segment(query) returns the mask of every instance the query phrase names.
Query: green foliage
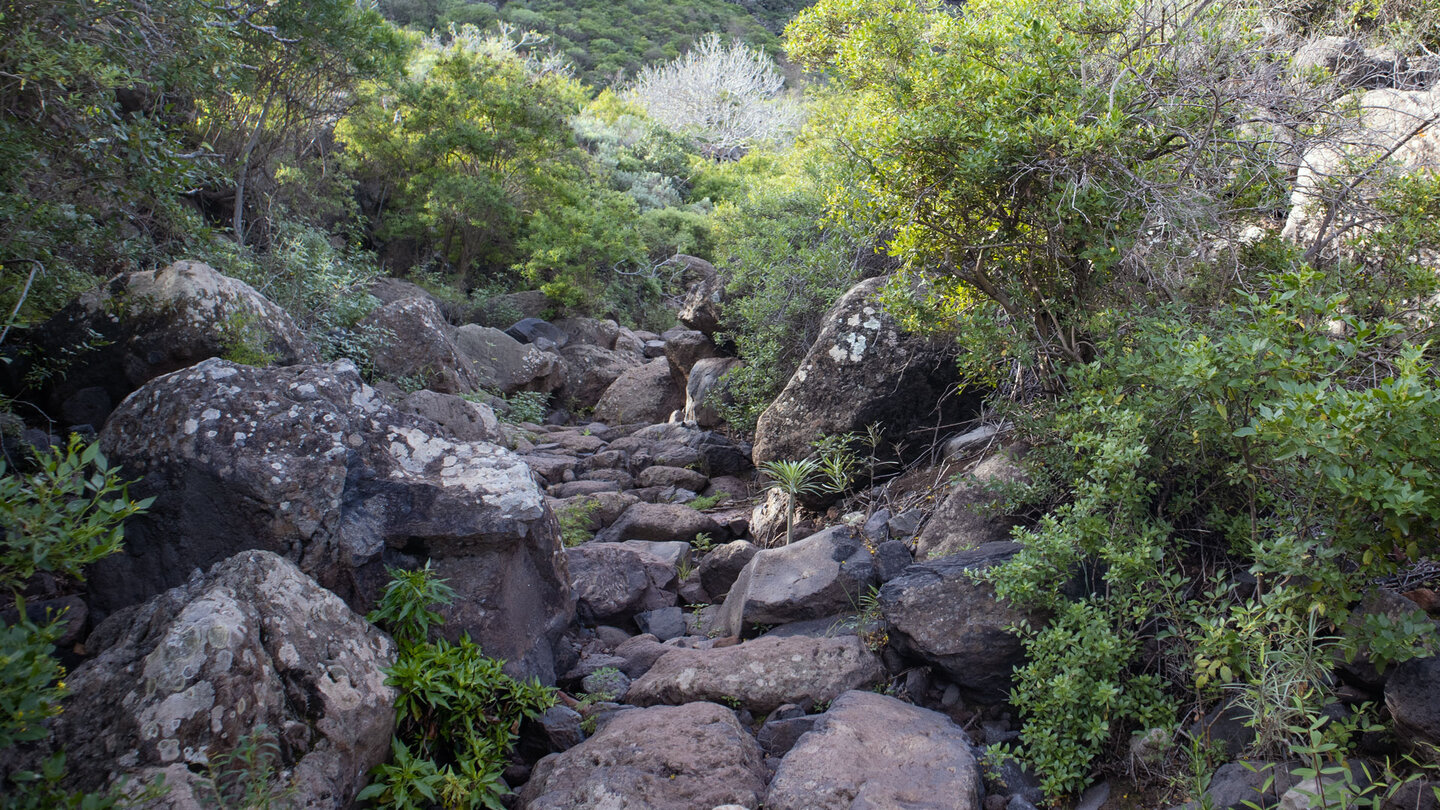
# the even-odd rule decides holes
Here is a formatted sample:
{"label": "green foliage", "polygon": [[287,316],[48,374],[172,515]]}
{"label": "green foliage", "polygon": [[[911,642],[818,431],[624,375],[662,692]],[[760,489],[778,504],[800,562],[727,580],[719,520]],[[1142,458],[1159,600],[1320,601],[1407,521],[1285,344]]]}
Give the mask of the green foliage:
{"label": "green foliage", "polygon": [[799,460],[778,460],[762,462],[758,468],[769,479],[765,485],[765,489],[776,489],[786,494],[787,500],[786,543],[793,542],[793,532],[797,500],[800,495],[812,495],[820,493],[822,484],[817,479],[820,473],[820,463],[814,459],[807,458]]}
{"label": "green foliage", "polygon": [[576,547],[591,539],[595,534],[592,527],[596,525],[594,515],[601,505],[597,499],[588,498],[561,508],[557,513],[562,543],[567,548]]}
{"label": "green foliage", "polygon": [[555,703],[554,691],[533,682],[520,682],[503,673],[503,662],[485,656],[479,646],[463,637],[457,642],[429,639],[430,631],[442,623],[433,606],[451,602],[455,593],[428,566],[414,571],[391,570],[392,581],[371,617],[392,633],[401,646],[396,665],[386,669],[387,684],[397,688],[398,732],[392,743],[392,761],[375,769],[375,781],[359,794],[360,800],[375,800],[387,807],[503,808],[499,798],[510,792],[501,775],[523,719],[536,718]]}
{"label": "green foliage", "polygon": [[23,617],[24,600],[16,600],[22,618],[12,626],[0,625],[0,695],[0,750],[7,749],[19,742],[43,739],[48,733],[42,721],[60,712],[60,701],[64,694],[63,669],[53,655],[53,644],[63,630],[63,619],[56,617],[44,625],[37,625]]}
{"label": "green foliage", "polygon": [[717,492],[708,496],[699,496],[690,501],[687,505],[694,509],[702,511],[712,508],[727,499],[727,496],[724,492]]}
{"label": "green foliage", "polygon": [[548,403],[549,395],[542,392],[524,391],[519,391],[502,398],[503,402],[502,414],[507,421],[513,424],[520,424],[524,423],[539,424],[543,422],[549,410]]}
{"label": "green foliage", "polygon": [[234,363],[263,367],[275,361],[276,355],[266,349],[264,332],[258,329],[258,320],[254,315],[238,311],[233,313],[220,325],[221,342],[224,347],[223,358]]}
{"label": "green foliage", "polygon": [[214,806],[223,810],[269,810],[273,807],[284,806],[297,788],[292,784],[275,783],[277,766],[281,761],[281,750],[277,741],[266,725],[261,724],[242,737],[231,751],[212,756],[207,767],[210,789],[206,797]]}

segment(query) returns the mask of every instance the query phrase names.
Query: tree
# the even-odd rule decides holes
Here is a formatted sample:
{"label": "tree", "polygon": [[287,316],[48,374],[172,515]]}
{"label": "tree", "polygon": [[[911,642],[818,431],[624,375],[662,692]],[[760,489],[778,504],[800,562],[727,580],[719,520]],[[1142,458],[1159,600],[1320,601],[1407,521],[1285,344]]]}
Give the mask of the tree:
{"label": "tree", "polygon": [[740,154],[758,142],[781,140],[793,135],[801,120],[800,106],[780,94],[786,82],[767,55],[738,41],[726,47],[718,34],[712,34],[700,40],[686,55],[667,64],[643,68],[624,96],[643,108],[652,119],[675,131],[688,133],[699,139],[713,156],[731,157]]}
{"label": "tree", "polygon": [[1036,343],[1042,358],[1081,361],[1094,356],[1085,318],[1104,300],[1172,294],[1205,241],[1223,238],[1280,203],[1281,189],[1274,181],[1279,141],[1262,127],[1249,127],[1283,89],[1253,31],[1254,14],[1223,0],[974,0],[960,13],[932,0],[823,0],[798,16],[787,31],[791,58],[828,78],[832,87],[819,130],[833,139],[850,175],[830,190],[838,219],[858,218],[893,232],[888,248],[913,271],[989,299]]}

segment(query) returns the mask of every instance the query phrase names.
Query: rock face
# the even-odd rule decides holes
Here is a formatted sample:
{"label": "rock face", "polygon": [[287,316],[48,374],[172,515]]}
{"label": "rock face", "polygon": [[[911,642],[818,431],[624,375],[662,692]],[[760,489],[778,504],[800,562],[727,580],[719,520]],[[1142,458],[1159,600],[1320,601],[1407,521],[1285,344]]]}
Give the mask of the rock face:
{"label": "rock face", "polygon": [[730,358],[707,358],[697,362],[691,370],[685,391],[684,419],[688,422],[694,422],[704,428],[714,428],[724,424],[711,395],[716,395],[722,378],[733,369],[744,365],[741,360]]}
{"label": "rock face", "polygon": [[588,343],[574,342],[573,337],[571,343],[560,350],[566,364],[565,380],[560,393],[568,406],[579,409],[595,407],[607,389],[627,371],[641,364],[641,360],[634,355],[617,351]]}
{"label": "rock face", "polygon": [[861,688],[879,680],[885,674],[878,657],[867,649],[857,636],[848,635],[831,638],[800,636],[760,638],[733,646],[702,650],[680,649],[665,654],[640,678],[632,684],[625,700],[636,705],[679,704],[700,700],[735,701],[754,713],[766,713],[784,704],[808,699],[813,702],[829,700],[848,690]]}
{"label": "rock face", "polygon": [[719,539],[723,533],[719,525],[706,515],[690,507],[678,504],[636,503],[625,511],[615,523],[597,535],[597,539],[605,542],[632,540],[693,542],[698,535],[707,534],[713,539]]}
{"label": "rock face", "polygon": [[606,389],[595,405],[594,418],[600,421],[612,424],[660,423],[667,421],[671,413],[683,407],[684,395],[672,378],[669,364],[663,359],[654,359],[644,364],[628,368]]}
{"label": "rock face", "polygon": [[375,370],[388,378],[413,378],[425,388],[443,393],[457,394],[471,392],[480,387],[481,381],[473,369],[470,360],[453,340],[453,331],[432,299],[416,297],[398,299],[377,309],[362,321],[362,325],[388,331],[390,338],[380,342],[371,355]]}
{"label": "rock face", "polygon": [[53,414],[64,414],[68,424],[87,423],[98,430],[109,413],[124,397],[149,380],[211,357],[243,353],[250,362],[267,355],[273,363],[284,365],[317,361],[319,356],[288,314],[248,285],[195,261],[181,261],[159,270],[127,273],[88,293],[33,331],[29,340],[37,356],[52,358],[75,356],[65,374],[53,376],[46,391],[34,392]]}
{"label": "rock face", "polygon": [[992,586],[972,581],[969,574],[1007,560],[1019,551],[1019,544],[1001,542],[909,567],[903,574],[880,587],[880,605],[886,621],[892,626],[891,641],[899,650],[934,665],[975,700],[992,703],[1006,699],[1013,668],[1024,659],[1020,640],[1005,629],[1021,619],[1034,619],[996,600]]}
{"label": "rock face", "polygon": [[725,627],[730,634],[740,635],[747,626],[759,624],[773,625],[857,611],[861,594],[877,581],[871,555],[859,534],[844,525],[829,528],[788,546],[760,551],[748,562],[730,588],[723,607]]}
{"label": "rock face", "polygon": [[[827,316],[817,340],[780,395],[758,419],[754,448],[754,462],[802,458],[810,454],[812,441],[824,436],[864,430],[876,422],[884,426],[887,446],[911,438],[911,432],[929,425],[959,422],[973,406],[969,398],[954,395],[958,381],[953,349],[944,342],[907,334],[881,308],[876,296],[885,282],[882,277],[861,282],[843,296]],[[936,403],[942,403],[943,413],[935,413]]]}
{"label": "rock face", "polygon": [[571,619],[573,607],[556,522],[523,460],[493,444],[450,441],[428,433],[434,426],[393,410],[362,381],[351,362],[262,370],[209,359],[189,369],[154,380],[123,403],[100,436],[103,450],[131,476],[141,476],[131,495],[158,498],[148,514],[128,524],[125,551],[96,564],[90,577],[92,605],[105,612],[135,603],[183,581],[188,574],[246,549],[271,550],[299,563],[300,568],[359,609],[369,606],[386,582],[385,564],[413,565],[428,556],[459,594],[444,630],[454,636],[466,631],[492,655],[512,661],[512,671],[554,682],[551,645]]}
{"label": "rock face", "polygon": [[630,619],[637,613],[676,605],[675,566],[655,555],[617,543],[592,542],[567,550],[568,566],[577,600],[577,610],[581,621],[601,623]]}
{"label": "rock face", "polygon": [[1008,451],[1001,451],[982,461],[966,479],[957,484],[935,512],[919,536],[916,551],[917,557],[941,557],[975,548],[987,543],[1006,540],[1016,522],[1007,516],[987,514],[986,510],[994,506],[998,498],[995,485],[1023,480],[1026,475]]}
{"label": "rock face", "polygon": [[492,407],[484,404],[471,402],[454,395],[444,394],[422,389],[407,396],[397,407],[401,412],[411,414],[427,420],[436,426],[438,435],[465,442],[494,442],[504,440]]}
{"label": "rock face", "polygon": [[1440,657],[1432,656],[1407,661],[1398,665],[1386,683],[1384,695],[1385,704],[1395,722],[1397,733],[1413,743],[1426,743],[1432,746],[1440,744]]}
{"label": "rock face", "polygon": [[558,355],[518,341],[507,333],[494,328],[468,324],[456,329],[454,341],[461,352],[473,363],[472,367],[482,387],[508,395],[520,391],[553,392],[564,382],[565,365]]}
{"label": "rock face", "polygon": [[594,736],[569,751],[544,757],[536,766],[520,797],[519,807],[525,810],[573,810],[577,808],[708,810],[723,805],[758,808],[764,789],[764,769],[760,749],[729,709],[710,703],[695,703],[627,711],[615,715]]}
{"label": "rock face", "polygon": [[943,715],[883,695],[852,691],[839,696],[810,732],[804,735],[783,759],[771,783],[765,801],[766,810],[849,810],[853,808],[906,808],[910,810],[980,810],[983,791],[983,776],[965,732]]}
{"label": "rock face", "polygon": [[394,663],[394,643],[285,559],[267,552],[249,551],[218,564],[206,575],[111,617],[92,635],[89,646],[99,654],[72,672],[66,710],[54,723],[53,741],[66,747],[74,786],[92,790],[114,776],[127,775],[144,783],[165,768],[172,790],[204,778],[187,770],[235,749],[244,736],[263,723],[277,742],[281,761],[277,779],[294,779],[296,807],[329,808],[348,806],[369,779],[368,770],[386,760],[395,719],[394,690],[386,685],[381,669]]}
{"label": "rock face", "polygon": [[695,279],[678,313],[678,319],[689,329],[712,335],[719,331],[721,326],[721,308],[724,292],[724,286],[714,266],[701,259],[687,256],[683,259],[687,262],[686,275]]}

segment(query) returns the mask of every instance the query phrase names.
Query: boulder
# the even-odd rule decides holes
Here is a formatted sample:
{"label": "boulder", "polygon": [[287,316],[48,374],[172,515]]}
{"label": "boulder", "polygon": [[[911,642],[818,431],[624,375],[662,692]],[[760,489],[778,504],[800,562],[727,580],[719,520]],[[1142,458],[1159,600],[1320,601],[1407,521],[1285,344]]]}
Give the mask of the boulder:
{"label": "boulder", "polygon": [[1035,619],[996,599],[991,585],[974,581],[970,575],[1009,559],[1020,550],[1017,543],[991,543],[966,552],[910,566],[903,574],[880,587],[879,599],[884,618],[891,627],[890,642],[901,651],[935,666],[974,700],[981,702],[1002,702],[1008,694],[1014,667],[1023,661],[1023,649],[1018,638],[1005,629],[1023,619],[1036,623]]}
{"label": "boulder", "polygon": [[679,467],[692,467],[710,478],[743,473],[753,469],[750,461],[751,447],[747,444],[733,440],[718,433],[676,423],[649,425],[610,443],[608,450],[622,454],[630,471],[634,473],[654,464]]}
{"label": "boulder", "polygon": [[645,487],[678,487],[698,493],[706,489],[710,481],[704,474],[694,470],[662,465],[655,465],[642,470],[636,479],[638,486]]}
{"label": "boulder", "polygon": [[966,733],[943,715],[878,693],[851,691],[839,696],[811,730],[785,755],[770,785],[765,801],[766,810],[849,810],[853,808],[906,808],[910,810],[980,810],[983,793],[983,775]]}
{"label": "boulder", "polygon": [[918,431],[925,431],[937,424],[949,424],[969,419],[978,403],[973,397],[954,395],[959,382],[952,341],[904,333],[894,319],[883,311],[878,296],[886,279],[876,278],[863,281],[842,296],[826,317],[819,336],[779,396],[760,416],[756,429],[753,459],[757,463],[810,456],[812,442],[824,436],[863,431],[877,422],[883,430],[883,448],[905,442],[920,450],[931,443],[916,441]]}
{"label": "boulder", "polygon": [[716,547],[703,557],[697,567],[703,589],[714,598],[721,598],[728,594],[733,584],[750,561],[761,549],[746,540],[737,540]]}
{"label": "boulder", "polygon": [[740,573],[729,590],[723,606],[726,631],[737,636],[753,625],[776,625],[856,611],[866,589],[877,582],[871,555],[859,534],[850,527],[842,525],[829,528],[788,546],[758,551]]}
{"label": "boulder", "polygon": [[470,361],[481,387],[507,395],[522,391],[549,393],[559,388],[565,379],[565,365],[557,354],[542,350],[531,344],[523,344],[504,332],[491,327],[468,324],[458,328],[455,333],[455,344]]}
{"label": "boulder", "polygon": [[687,274],[695,278],[678,313],[678,320],[688,328],[712,336],[721,329],[721,311],[725,290],[724,285],[713,265],[695,257],[686,257],[688,263]]}
{"label": "boulder", "polygon": [[556,320],[553,325],[567,336],[570,344],[587,344],[609,350],[614,349],[616,340],[619,336],[621,328],[614,320],[601,320],[583,317]]}
{"label": "boulder", "polygon": [[565,362],[565,380],[561,390],[561,396],[571,407],[579,409],[594,408],[608,388],[627,371],[641,365],[642,361],[632,355],[617,352],[591,344],[573,342],[561,349],[561,355]]}
{"label": "boulder", "polygon": [[675,605],[677,600],[674,590],[676,575],[675,567],[659,557],[617,543],[591,542],[567,550],[568,564],[573,589],[576,596],[578,617],[584,622],[601,623],[628,620],[637,613]]}
{"label": "boulder", "polygon": [[472,363],[453,340],[454,332],[432,299],[416,297],[398,299],[377,309],[361,321],[361,328],[384,330],[389,336],[372,348],[371,359],[377,373],[391,379],[408,378],[414,380],[422,387],[443,393],[459,394],[473,391],[481,387],[481,380],[472,367]]}
{"label": "boulder", "polygon": [[661,504],[640,502],[630,507],[609,527],[597,535],[597,539],[605,542],[629,540],[672,541],[692,543],[699,534],[708,534],[712,540],[720,539],[723,533],[719,525],[706,515],[687,506],[676,504]]}
{"label": "boulder", "polygon": [[522,344],[534,344],[538,348],[545,351],[554,351],[564,347],[570,340],[569,335],[554,325],[537,317],[526,317],[516,322],[503,331]]}
{"label": "boulder", "polygon": [[705,333],[693,330],[675,330],[665,342],[665,356],[670,366],[674,378],[687,384],[692,369],[700,360],[723,357],[723,353]]}
{"label": "boulder", "polygon": [[1008,515],[992,513],[1002,500],[997,486],[1026,480],[1025,471],[1017,464],[1015,454],[1009,451],[1001,451],[984,460],[954,487],[921,532],[916,547],[916,556],[920,559],[941,557],[976,548],[987,543],[1007,540],[1018,521]]}
{"label": "boulder", "polygon": [[730,710],[712,703],[694,703],[683,706],[666,706],[616,713],[594,736],[564,753],[549,755],[539,762],[521,793],[518,806],[524,810],[573,810],[577,808],[664,808],[668,810],[709,810],[729,803],[753,810],[759,806],[764,789],[765,771],[759,747]]}
{"label": "boulder", "polygon": [[672,378],[668,363],[660,358],[626,369],[605,390],[595,405],[594,416],[597,420],[612,424],[657,423],[666,421],[672,412],[684,406],[684,395]]}
{"label": "boulder", "polygon": [[397,408],[400,412],[417,416],[435,425],[434,435],[464,442],[498,442],[503,440],[497,417],[489,405],[468,401],[456,395],[440,393],[423,389],[410,394],[398,404]]}
{"label": "boulder", "polygon": [[1397,666],[1385,685],[1384,702],[1392,717],[1397,735],[1410,744],[1435,746],[1440,745],[1440,657],[1430,656],[1403,662]]}
{"label": "boulder", "polygon": [[1248,762],[1237,762],[1222,764],[1211,777],[1205,791],[1208,803],[1193,801],[1181,806],[1175,810],[1198,810],[1202,807],[1209,807],[1215,810],[1241,810],[1252,806],[1274,807],[1286,792],[1299,781],[1291,768],[1281,764],[1260,761]]}
{"label": "boulder", "polygon": [[119,407],[99,439],[109,459],[141,479],[130,488],[133,497],[157,497],[148,513],[127,523],[125,550],[91,567],[90,602],[103,613],[136,603],[182,582],[190,572],[251,548],[279,552],[360,611],[367,610],[387,582],[386,565],[414,565],[428,557],[459,595],[447,610],[446,634],[469,633],[491,655],[509,660],[511,672],[553,682],[552,644],[574,616],[556,522],[521,458],[489,443],[452,441],[433,434],[434,426],[393,409],[361,379],[352,362],[261,370],[214,359],[149,382]]}
{"label": "boulder", "polygon": [[87,293],[26,335],[29,351],[19,356],[12,370],[15,380],[23,380],[32,362],[69,358],[62,374],[47,375],[40,389],[24,392],[24,398],[44,404],[71,426],[87,424],[98,430],[113,408],[126,396],[151,379],[213,357],[231,356],[252,364],[264,359],[281,366],[318,361],[318,353],[286,312],[244,282],[223,275],[203,263],[182,260],[159,270],[126,273]]}
{"label": "boulder", "polygon": [[720,384],[723,377],[734,369],[744,365],[742,361],[732,358],[709,358],[698,361],[691,370],[685,389],[684,419],[705,428],[715,428],[725,423],[716,406],[727,399],[722,393]]}
{"label": "boulder", "polygon": [[755,713],[767,713],[785,703],[829,701],[847,690],[862,688],[879,680],[885,674],[879,658],[854,635],[830,638],[804,636],[760,638],[732,646],[707,649],[676,649],[661,656],[631,687],[625,700],[635,705],[680,704],[701,700],[729,701]]}
{"label": "boulder", "polygon": [[144,783],[164,771],[172,791],[200,785],[205,764],[236,749],[263,724],[279,755],[272,786],[296,788],[288,806],[319,808],[347,807],[370,779],[369,770],[387,759],[395,721],[395,691],[386,685],[382,669],[394,663],[394,643],[287,560],[265,551],[245,551],[213,567],[208,574],[109,617],[94,633],[88,645],[94,655],[66,678],[70,687],[64,713],[52,721],[51,743],[66,748],[70,787],[92,790],[121,775]]}

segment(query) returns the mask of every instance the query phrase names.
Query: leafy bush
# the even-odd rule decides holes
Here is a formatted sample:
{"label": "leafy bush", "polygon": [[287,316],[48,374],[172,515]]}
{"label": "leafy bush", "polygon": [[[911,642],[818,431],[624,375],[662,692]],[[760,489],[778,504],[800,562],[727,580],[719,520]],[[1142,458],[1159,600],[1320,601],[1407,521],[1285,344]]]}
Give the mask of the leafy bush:
{"label": "leafy bush", "polygon": [[533,682],[520,682],[503,673],[503,662],[485,656],[479,647],[465,637],[454,643],[441,639],[431,641],[431,631],[443,622],[435,607],[452,601],[455,593],[427,566],[413,571],[390,569],[392,580],[369,619],[390,631],[401,648],[396,664],[386,670],[387,684],[398,688],[399,729],[392,743],[392,761],[375,769],[376,779],[358,797],[398,808],[427,808],[437,804],[447,808],[503,808],[500,798],[510,792],[501,775],[523,719],[537,717],[555,703],[554,691]]}

